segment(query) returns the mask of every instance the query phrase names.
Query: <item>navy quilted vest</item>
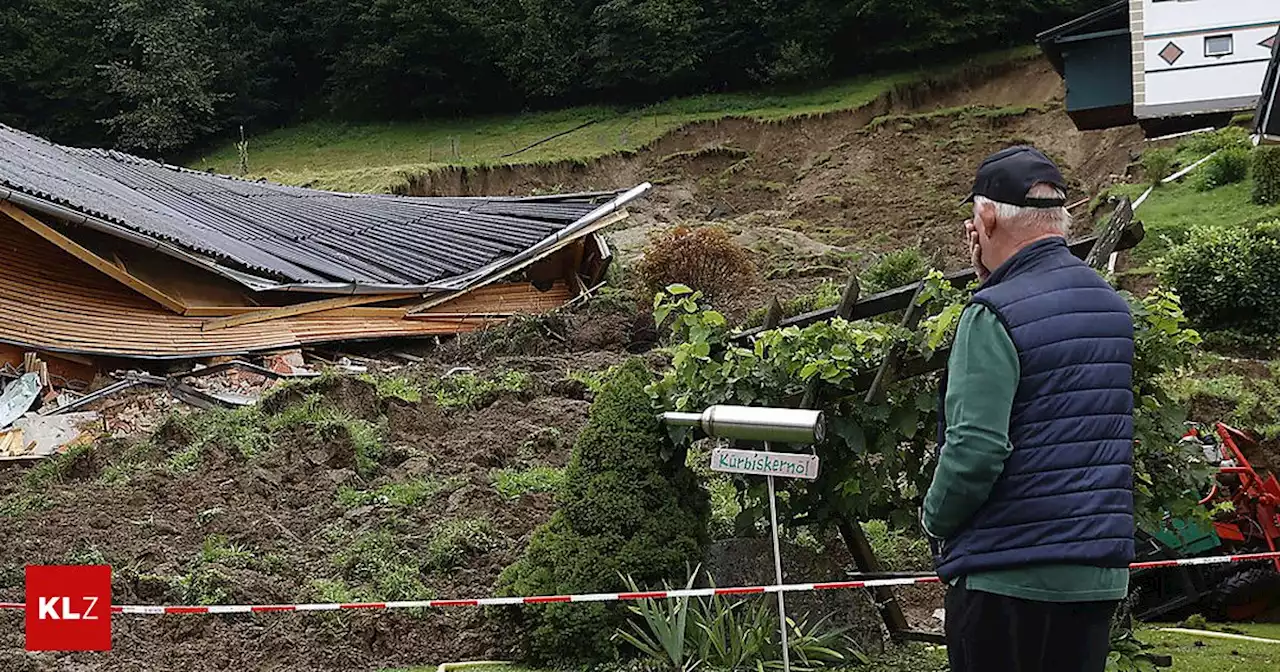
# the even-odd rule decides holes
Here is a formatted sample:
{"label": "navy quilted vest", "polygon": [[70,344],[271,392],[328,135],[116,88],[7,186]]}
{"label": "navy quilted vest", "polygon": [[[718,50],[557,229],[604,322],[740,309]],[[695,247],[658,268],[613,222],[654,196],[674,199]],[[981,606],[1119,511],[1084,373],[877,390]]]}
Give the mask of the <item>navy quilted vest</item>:
{"label": "navy quilted vest", "polygon": [[[1091,268],[1072,255],[1062,237],[1052,237],[1026,246],[995,271],[971,301],[991,307],[1005,325],[1018,352],[1021,373],[1010,420],[1010,440],[1013,450],[988,499],[963,530],[939,544],[938,572],[945,580],[977,572],[1044,563],[1078,564],[1125,568],[1134,558],[1133,474],[1132,467],[1133,423],[1132,366],[1134,349],[1132,316],[1124,299]],[[945,417],[939,416],[939,442],[944,437]]]}

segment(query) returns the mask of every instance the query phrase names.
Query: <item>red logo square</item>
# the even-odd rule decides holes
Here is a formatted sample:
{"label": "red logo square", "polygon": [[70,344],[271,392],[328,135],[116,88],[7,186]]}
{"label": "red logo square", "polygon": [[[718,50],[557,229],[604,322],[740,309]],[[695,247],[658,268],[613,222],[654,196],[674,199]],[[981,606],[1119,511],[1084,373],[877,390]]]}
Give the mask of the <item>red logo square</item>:
{"label": "red logo square", "polygon": [[29,651],[108,651],[111,647],[111,568],[105,565],[95,566],[27,566],[25,574],[25,648]]}

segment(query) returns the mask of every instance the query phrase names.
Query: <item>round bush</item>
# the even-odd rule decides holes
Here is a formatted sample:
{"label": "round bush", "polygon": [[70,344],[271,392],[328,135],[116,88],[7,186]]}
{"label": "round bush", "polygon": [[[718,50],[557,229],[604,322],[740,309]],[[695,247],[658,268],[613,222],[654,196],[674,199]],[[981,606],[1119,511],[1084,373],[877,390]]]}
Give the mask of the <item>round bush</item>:
{"label": "round bush", "polygon": [[710,297],[722,296],[750,284],[755,272],[746,249],[736,243],[723,228],[712,226],[695,227],[680,226],[656,235],[651,241],[637,267],[637,272],[649,291],[657,292],[673,284],[683,284]]}
{"label": "round bush", "polygon": [[[658,585],[663,579],[682,580],[689,566],[699,563],[709,535],[710,504],[708,496],[684,462],[684,451],[674,450],[660,423],[644,387],[654,380],[641,359],[630,360],[608,379],[592,407],[589,421],[577,440],[558,498],[560,508],[535,532],[522,558],[505,570],[499,581],[499,594],[524,596],[625,591],[622,575],[628,575],[642,585]],[[611,637],[626,615],[618,604],[576,603],[525,607],[515,614],[524,626],[526,656],[535,664],[604,662],[616,653]]]}
{"label": "round bush", "polygon": [[1181,298],[1187,316],[1201,329],[1233,329],[1247,334],[1274,335],[1280,328],[1280,221],[1250,227],[1194,230],[1187,242],[1174,248],[1165,259],[1164,278]]}

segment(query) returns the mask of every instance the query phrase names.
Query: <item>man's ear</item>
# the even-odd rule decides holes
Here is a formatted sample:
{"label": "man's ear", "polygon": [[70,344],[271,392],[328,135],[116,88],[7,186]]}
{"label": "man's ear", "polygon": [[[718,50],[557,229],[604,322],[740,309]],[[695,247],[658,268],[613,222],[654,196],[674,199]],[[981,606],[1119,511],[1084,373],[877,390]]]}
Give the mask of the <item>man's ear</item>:
{"label": "man's ear", "polygon": [[989,239],[994,234],[997,227],[997,223],[996,216],[997,210],[995,205],[991,203],[983,203],[979,206],[975,221],[975,225],[980,228],[983,236]]}

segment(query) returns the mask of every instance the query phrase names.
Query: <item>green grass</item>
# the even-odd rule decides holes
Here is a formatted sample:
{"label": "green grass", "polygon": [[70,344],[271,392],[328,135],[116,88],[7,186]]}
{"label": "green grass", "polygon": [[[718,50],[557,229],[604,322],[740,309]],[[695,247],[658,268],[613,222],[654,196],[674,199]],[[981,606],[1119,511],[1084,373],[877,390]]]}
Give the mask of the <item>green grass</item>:
{"label": "green grass", "polygon": [[360,379],[373,384],[378,394],[381,399],[397,399],[410,403],[419,403],[423,397],[420,389],[406,378],[395,376],[361,374]]}
{"label": "green grass", "polygon": [[1200,419],[1224,422],[1235,427],[1244,429],[1260,437],[1269,439],[1280,436],[1280,373],[1280,361],[1270,361],[1265,364],[1266,371],[1236,366],[1229,360],[1213,353],[1202,353],[1197,358],[1191,371],[1169,376],[1166,385],[1175,400],[1193,407],[1221,409],[1225,416]]}
{"label": "green grass", "polygon": [[368,490],[361,490],[345,486],[338,488],[337,501],[343,507],[349,509],[368,505],[401,508],[409,508],[424,503],[437,494],[456,485],[453,481],[442,481],[420,478],[398,483],[394,483]]}
{"label": "green grass", "polygon": [[508,500],[517,500],[525,494],[548,492],[555,492],[564,481],[565,469],[543,466],[536,466],[525,469],[504,469],[496,471],[493,475],[494,486],[498,493]]}
{"label": "green grass", "polygon": [[[1155,647],[1150,651],[1157,654],[1165,654],[1173,656],[1173,667],[1169,669],[1175,672],[1249,672],[1280,669],[1280,644],[1275,644],[1204,637],[1179,633],[1158,632],[1153,628],[1174,626],[1154,626],[1149,629],[1144,628],[1137,633],[1141,640]],[[1280,640],[1280,624],[1233,624],[1232,629],[1249,636]]]}
{"label": "green grass", "polygon": [[[330,581],[322,585],[312,585],[319,592],[337,593],[345,591],[348,596],[354,595],[363,600],[403,600],[432,599],[434,595],[423,582],[422,564],[416,551],[406,546],[389,530],[378,530],[363,535],[334,555],[331,560],[342,572],[346,583],[342,584]],[[344,585],[352,585],[351,589],[344,589]]]}
{"label": "green grass", "polygon": [[[1146,234],[1145,239],[1134,252],[1134,264],[1146,265],[1167,253],[1171,246],[1185,241],[1192,227],[1233,227],[1280,219],[1280,205],[1263,206],[1254,204],[1251,199],[1252,181],[1228,185],[1209,191],[1198,191],[1189,176],[1185,181],[1159,186],[1137,211],[1137,218],[1143,222]],[[1115,195],[1125,195],[1135,200],[1146,190],[1144,184],[1117,185],[1112,191]]]}
{"label": "green grass", "polygon": [[445,409],[479,409],[491,404],[503,393],[519,393],[527,389],[533,381],[529,374],[517,371],[506,371],[490,378],[468,373],[444,378],[437,381],[430,387],[430,392],[438,406]]}
{"label": "green grass", "polygon": [[883,520],[871,520],[861,523],[865,535],[876,556],[887,571],[926,571],[932,569],[932,560],[928,545],[924,538],[916,534],[891,527]]}
{"label": "green grass", "polygon": [[449,570],[464,563],[468,555],[485,551],[493,547],[497,538],[497,533],[489,521],[481,519],[455,519],[443,522],[433,531],[424,553],[424,563],[428,568],[440,570]]}
{"label": "green grass", "polygon": [[49,509],[53,507],[53,502],[47,495],[38,493],[21,493],[10,495],[0,500],[0,518],[7,517],[15,517],[25,514]]}
{"label": "green grass", "polygon": [[[408,177],[445,165],[475,166],[508,163],[536,163],[566,160],[587,160],[619,152],[633,151],[686,124],[735,117],[769,121],[855,109],[898,86],[931,77],[947,77],[967,66],[981,66],[1037,55],[1033,47],[984,55],[942,68],[862,76],[804,92],[754,92],[714,94],[686,97],[632,110],[595,106],[527,114],[404,123],[348,124],[316,121],[249,137],[249,174],[284,183],[347,191],[385,192],[405,183]],[[230,143],[188,162],[193,168],[231,174],[238,170],[238,153]],[[594,119],[595,123],[508,158],[503,156]]]}

